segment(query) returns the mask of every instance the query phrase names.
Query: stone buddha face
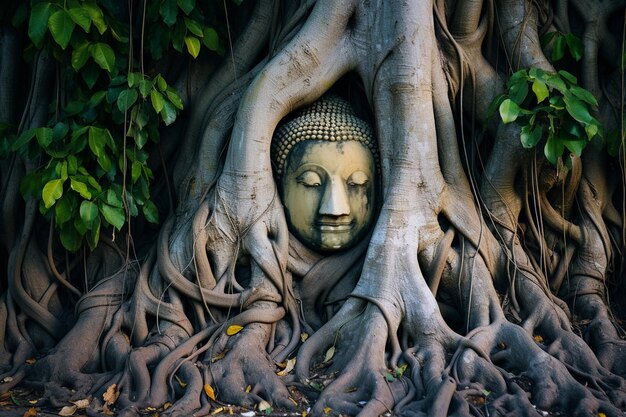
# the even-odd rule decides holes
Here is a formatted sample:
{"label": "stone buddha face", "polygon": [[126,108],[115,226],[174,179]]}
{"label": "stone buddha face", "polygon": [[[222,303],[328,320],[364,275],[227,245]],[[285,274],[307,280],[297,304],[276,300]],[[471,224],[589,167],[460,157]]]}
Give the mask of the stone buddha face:
{"label": "stone buddha face", "polygon": [[344,141],[303,140],[292,149],[287,158],[284,173],[279,183],[290,231],[303,243],[313,249],[326,252],[338,251],[352,247],[366,235],[372,223],[376,206],[375,201],[376,168],[372,152],[361,142],[352,140]]}

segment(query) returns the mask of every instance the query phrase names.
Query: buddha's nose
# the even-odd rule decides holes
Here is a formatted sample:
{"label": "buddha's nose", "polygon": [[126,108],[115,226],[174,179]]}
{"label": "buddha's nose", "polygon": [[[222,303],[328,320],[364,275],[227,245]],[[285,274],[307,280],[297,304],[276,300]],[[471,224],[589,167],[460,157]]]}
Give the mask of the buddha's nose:
{"label": "buddha's nose", "polygon": [[340,181],[333,181],[326,185],[319,210],[319,215],[332,216],[342,216],[350,214],[350,209],[347,191],[344,184]]}

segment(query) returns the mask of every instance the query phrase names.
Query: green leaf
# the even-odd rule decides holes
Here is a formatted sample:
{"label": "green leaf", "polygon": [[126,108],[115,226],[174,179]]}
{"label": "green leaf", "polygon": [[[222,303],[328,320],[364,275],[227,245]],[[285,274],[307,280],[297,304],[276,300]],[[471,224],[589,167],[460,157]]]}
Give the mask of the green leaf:
{"label": "green leaf", "polygon": [[90,200],[92,196],[88,189],[86,184],[77,180],[73,178],[70,178],[70,185],[71,189],[79,193],[84,199],[89,200]]}
{"label": "green leaf", "polygon": [[556,36],[552,51],[551,58],[554,61],[558,61],[563,58],[565,51],[566,44],[566,40],[564,36],[560,34]]}
{"label": "green leaf", "polygon": [[113,164],[108,154],[104,153],[102,155],[97,158],[98,163],[102,169],[106,172],[108,172],[113,168]]}
{"label": "green leaf", "polygon": [[68,223],[62,226],[59,237],[62,244],[67,250],[71,252],[75,252],[80,249],[82,242],[82,237],[77,231],[75,227]]}
{"label": "green leaf", "polygon": [[94,60],[101,68],[110,73],[113,72],[114,67],[115,63],[115,55],[112,48],[108,44],[102,43],[97,43],[92,46],[91,50],[91,54]]}
{"label": "green leaf", "polygon": [[72,50],[71,63],[75,71],[79,71],[86,63],[89,57],[90,57],[89,44],[88,42],[83,42]]}
{"label": "green leaf", "polygon": [[567,87],[565,83],[559,74],[549,73],[547,73],[545,77],[545,81],[548,86],[556,89],[563,94],[567,91]]}
{"label": "green leaf", "polygon": [[49,18],[53,10],[53,4],[46,2],[39,3],[33,6],[30,16],[28,31],[29,36],[37,48],[39,48],[48,29],[48,24]]}
{"label": "green leaf", "polygon": [[125,214],[123,209],[121,208],[111,206],[103,202],[100,206],[100,211],[107,222],[113,226],[118,230],[122,228],[126,220]]}
{"label": "green leaf", "polygon": [[529,88],[528,83],[525,79],[523,82],[517,83],[512,84],[509,88],[509,98],[516,104],[521,105],[527,97]]}
{"label": "green leaf", "polygon": [[159,215],[157,206],[150,200],[146,200],[142,208],[143,213],[147,221],[154,224],[158,224],[159,220]]}
{"label": "green leaf", "polygon": [[94,155],[98,157],[102,155],[105,151],[104,152],[105,141],[102,129],[92,126],[89,129],[89,146]]}
{"label": "green leaf", "polygon": [[32,128],[25,131],[17,137],[16,141],[12,143],[11,149],[14,151],[29,143],[32,138],[35,137],[36,133],[36,128]]}
{"label": "green leaf", "polygon": [[54,137],[52,128],[43,127],[41,128],[37,128],[36,130],[36,134],[37,140],[40,146],[45,149],[46,148],[52,143]]}
{"label": "green leaf", "polygon": [[505,94],[499,94],[490,103],[486,112],[485,119],[486,120],[490,119],[494,114],[506,97]]}
{"label": "green leaf", "polygon": [[99,91],[95,93],[94,93],[90,99],[88,103],[90,107],[95,107],[99,105],[106,95],[106,91]]}
{"label": "green leaf", "polygon": [[182,100],[175,90],[171,88],[166,89],[166,94],[168,98],[172,103],[174,106],[180,110],[183,110],[184,106],[184,104]]}
{"label": "green leaf", "polygon": [[581,87],[575,85],[570,88],[571,93],[578,98],[591,105],[595,106],[599,105],[596,99],[591,92]]}
{"label": "green leaf", "polygon": [[104,136],[106,145],[114,152],[116,152],[116,145],[111,133],[108,128],[104,128],[103,131]]}
{"label": "green leaf", "polygon": [[55,220],[58,225],[62,225],[68,221],[73,217],[73,203],[75,203],[75,200],[68,198],[67,199],[67,195],[59,199],[55,205],[54,211],[55,215]]}
{"label": "green leaf", "polygon": [[168,26],[172,26],[176,21],[176,19],[178,12],[177,4],[176,0],[162,0],[162,2],[159,11],[164,23]]}
{"label": "green leaf", "polygon": [[132,165],[131,174],[132,182],[135,183],[139,178],[141,174],[142,170],[142,165],[141,163],[137,161],[133,161]]}
{"label": "green leaf", "polygon": [[65,50],[71,38],[71,36],[76,25],[67,11],[63,10],[58,10],[51,14],[48,21],[48,27],[55,41],[60,45],[63,50]]}
{"label": "green leaf", "polygon": [[149,115],[143,103],[140,103],[132,109],[131,114],[131,119],[134,123],[135,127],[139,130],[143,129],[149,122]]}
{"label": "green leaf", "polygon": [[155,80],[154,81],[160,91],[165,92],[168,86],[166,80],[161,76],[163,75],[158,74],[155,78]]}
{"label": "green leaf", "polygon": [[143,79],[139,82],[138,87],[141,94],[144,99],[147,98],[148,94],[149,94],[151,89],[152,89],[152,83],[147,79]]}
{"label": "green leaf", "polygon": [[593,139],[599,132],[599,128],[597,124],[595,123],[591,123],[586,126],[585,127],[585,132],[589,140]]}
{"label": "green leaf", "polygon": [[172,104],[168,101],[164,101],[162,111],[160,112],[163,122],[168,126],[173,123],[176,119],[177,113],[176,109],[173,104]]}
{"label": "green leaf", "polygon": [[580,138],[582,139],[574,139],[562,140],[562,142],[569,151],[575,154],[579,157],[581,156],[583,150],[586,146],[588,142],[585,138]]}
{"label": "green leaf", "polygon": [[85,224],[90,225],[95,220],[98,215],[98,208],[96,204],[90,201],[82,201],[80,208],[80,215]]}
{"label": "green leaf", "polygon": [[89,88],[90,90],[94,86],[100,74],[100,72],[95,65],[88,65],[80,71],[81,76]]}
{"label": "green leaf", "polygon": [[53,139],[55,140],[59,140],[65,138],[69,131],[69,127],[66,123],[62,122],[59,122],[55,124],[56,125],[52,128],[53,134]]}
{"label": "green leaf", "polygon": [[197,58],[199,54],[201,45],[199,39],[195,37],[189,36],[187,36],[184,38],[187,49],[189,53],[193,58]]}
{"label": "green leaf", "polygon": [[177,0],[178,7],[187,15],[194,9],[195,5],[195,0]]}
{"label": "green leaf", "polygon": [[520,113],[520,108],[515,102],[510,99],[506,99],[500,104],[499,110],[502,121],[506,124],[513,122],[516,120]]}
{"label": "green leaf", "polygon": [[549,94],[548,89],[545,83],[538,79],[534,79],[532,86],[532,89],[535,94],[538,103],[542,102],[547,98]]}
{"label": "green leaf", "polygon": [[208,27],[203,30],[204,33],[203,42],[205,46],[209,49],[216,52],[219,48],[219,37],[217,32],[214,28]]}
{"label": "green leaf", "polygon": [[77,174],[78,166],[78,162],[77,158],[73,155],[68,155],[67,159],[66,159],[68,170],[68,174],[73,175]]}
{"label": "green leaf", "polygon": [[48,209],[53,206],[58,199],[63,195],[63,185],[64,181],[61,179],[55,179],[46,183],[42,191],[42,199],[46,209]]}
{"label": "green leaf", "polygon": [[67,161],[59,161],[56,166],[56,170],[57,174],[61,179],[65,181],[68,177],[68,172]]}
{"label": "green leaf", "polygon": [[138,148],[141,149],[144,147],[148,140],[148,135],[147,131],[143,130],[139,130],[137,131],[136,131],[134,136],[135,142]]}
{"label": "green leaf", "polygon": [[117,101],[117,105],[118,109],[122,112],[126,112],[136,101],[138,97],[137,89],[126,89],[119,94]]}
{"label": "green leaf", "polygon": [[539,126],[526,125],[522,127],[520,137],[521,142],[524,148],[531,148],[537,145],[537,143],[541,140],[542,134],[542,128]]}
{"label": "green leaf", "polygon": [[63,110],[64,112],[67,116],[74,116],[80,113],[84,110],[85,105],[84,101],[74,100],[68,103]]}
{"label": "green leaf", "polygon": [[163,95],[159,92],[157,90],[153,89],[151,92],[151,99],[152,105],[156,113],[160,113],[162,110],[164,106],[165,101]]}
{"label": "green leaf", "polygon": [[545,80],[545,73],[546,72],[541,69],[536,67],[533,67],[529,69],[528,74],[530,79],[533,80],[538,80],[542,81]]}
{"label": "green leaf", "polygon": [[73,224],[75,229],[81,236],[87,233],[89,226],[86,224],[84,222],[80,216],[76,216],[75,215]]}
{"label": "green leaf", "polygon": [[90,29],[91,25],[91,19],[90,15],[87,10],[81,7],[77,7],[68,9],[68,13],[72,20],[84,30],[84,32],[88,33]]}
{"label": "green leaf", "polygon": [[571,57],[572,56],[577,62],[582,58],[583,48],[583,44],[581,40],[577,37],[570,33],[564,35]]}
{"label": "green leaf", "polygon": [[129,213],[131,217],[134,217],[138,216],[139,212],[138,211],[138,207],[134,197],[129,191],[126,195],[126,199],[128,210]]}
{"label": "green leaf", "polygon": [[565,109],[565,104],[562,96],[554,96],[549,99],[550,104],[550,107],[555,109],[556,110],[561,110]]}
{"label": "green leaf", "polygon": [[93,23],[96,27],[98,31],[102,36],[107,29],[107,25],[104,18],[102,11],[96,4],[94,0],[89,0],[84,3],[82,7],[87,11]]}
{"label": "green leaf", "polygon": [[143,78],[143,75],[139,72],[129,72],[127,76],[127,83],[128,87],[133,87],[139,83]]}
{"label": "green leaf", "polygon": [[580,100],[570,94],[566,94],[563,99],[565,103],[567,112],[577,121],[584,124],[588,124],[592,121],[592,117],[583,101]]}
{"label": "green leaf", "polygon": [[195,20],[191,19],[185,17],[184,19],[185,25],[190,32],[195,35],[199,38],[202,38],[204,35],[201,24]]}
{"label": "green leaf", "polygon": [[556,137],[552,136],[548,138],[546,144],[544,148],[544,154],[549,161],[554,165],[557,165],[558,160],[562,155],[564,150],[564,146],[563,141]]}
{"label": "green leaf", "polygon": [[99,241],[99,236],[101,227],[101,223],[99,215],[95,220],[91,227],[87,236],[87,242],[91,250],[93,250],[96,248]]}
{"label": "green leaf", "polygon": [[108,189],[106,195],[106,203],[114,207],[121,208],[123,207],[123,205],[121,197],[121,189],[119,188],[114,189]]}
{"label": "green leaf", "polygon": [[548,32],[541,36],[540,39],[540,43],[542,47],[543,48],[550,44],[555,37],[558,33],[559,32],[554,31],[552,32]]}
{"label": "green leaf", "polygon": [[578,82],[577,78],[572,74],[564,70],[560,70],[558,71],[558,75],[559,75],[570,83],[573,84],[577,84]]}

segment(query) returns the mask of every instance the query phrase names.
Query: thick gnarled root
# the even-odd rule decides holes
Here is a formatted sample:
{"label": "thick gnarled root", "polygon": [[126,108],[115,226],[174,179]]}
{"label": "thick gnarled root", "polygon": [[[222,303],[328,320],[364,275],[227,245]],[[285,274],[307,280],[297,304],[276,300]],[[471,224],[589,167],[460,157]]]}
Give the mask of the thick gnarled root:
{"label": "thick gnarled root", "polygon": [[209,382],[215,384],[215,393],[218,400],[223,402],[230,403],[252,408],[264,400],[270,404],[282,408],[292,409],[294,404],[289,398],[290,394],[285,384],[276,374],[276,365],[266,352],[266,346],[270,336],[271,326],[266,324],[256,323],[247,326],[236,335],[228,337],[224,334],[210,350],[204,365],[206,378]]}

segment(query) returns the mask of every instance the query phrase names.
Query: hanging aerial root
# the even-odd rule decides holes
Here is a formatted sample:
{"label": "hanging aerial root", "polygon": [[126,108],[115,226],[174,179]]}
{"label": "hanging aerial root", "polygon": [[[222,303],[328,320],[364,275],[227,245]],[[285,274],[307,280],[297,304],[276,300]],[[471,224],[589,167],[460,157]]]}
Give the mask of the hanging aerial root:
{"label": "hanging aerial root", "polygon": [[159,238],[158,265],[162,275],[166,282],[183,295],[193,300],[202,302],[204,298],[211,306],[231,308],[243,304],[243,300],[247,299],[246,295],[242,294],[230,294],[216,293],[207,288],[201,288],[181,274],[171,261],[168,248],[169,238],[174,222],[174,217],[170,217],[164,225]]}

